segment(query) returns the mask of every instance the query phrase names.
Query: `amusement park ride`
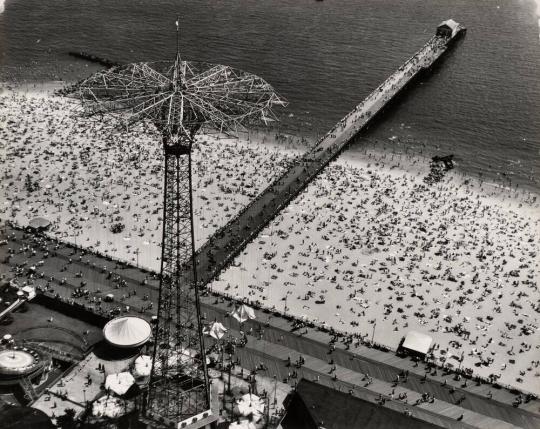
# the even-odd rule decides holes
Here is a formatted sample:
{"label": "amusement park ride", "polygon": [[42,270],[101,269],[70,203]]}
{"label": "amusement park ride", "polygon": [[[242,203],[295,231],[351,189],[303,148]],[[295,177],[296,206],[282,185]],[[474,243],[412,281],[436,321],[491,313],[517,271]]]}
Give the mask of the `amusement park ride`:
{"label": "amusement park ride", "polygon": [[268,83],[258,76],[227,66],[181,60],[179,46],[179,31],[177,22],[177,47],[175,61],[132,63],[103,70],[65,90],[65,95],[82,99],[87,116],[106,115],[112,116],[125,126],[143,122],[153,124],[160,134],[165,155],[163,228],[160,283],[157,319],[154,335],[153,363],[149,385],[143,396],[141,418],[152,426],[185,427],[203,419],[209,422],[216,419],[210,409],[210,395],[202,330],[194,243],[192,173],[191,152],[197,133],[202,130],[234,135],[248,124],[276,120],[271,107],[285,104]]}

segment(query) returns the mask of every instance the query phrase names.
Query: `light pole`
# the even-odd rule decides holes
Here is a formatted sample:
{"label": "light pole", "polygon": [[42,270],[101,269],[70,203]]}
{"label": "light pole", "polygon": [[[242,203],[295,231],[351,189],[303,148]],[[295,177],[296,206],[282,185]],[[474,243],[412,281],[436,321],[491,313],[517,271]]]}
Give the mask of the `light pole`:
{"label": "light pole", "polygon": [[274,375],[274,407],[276,410],[277,406],[277,375]]}
{"label": "light pole", "polygon": [[[228,355],[229,355],[228,372],[228,377],[227,390],[227,394],[231,395],[231,380],[232,362],[232,356],[229,352]],[[228,347],[230,347],[230,343],[229,342]]]}
{"label": "light pole", "polygon": [[288,310],[287,303],[287,299],[289,294],[293,292],[290,291],[287,291],[286,295],[285,296],[284,312],[286,315]]}
{"label": "light pole", "polygon": [[225,349],[223,342],[220,343],[221,359],[221,366],[220,364],[221,370],[221,379],[225,380],[224,379],[223,375],[224,363],[224,347]]}
{"label": "light pole", "polygon": [[139,256],[140,250],[137,246],[137,248],[134,252],[136,255],[136,265],[138,269],[139,266]]}
{"label": "light pole", "polygon": [[372,347],[374,344],[374,339],[376,324],[376,318],[373,325],[373,327],[372,338],[371,343]]}
{"label": "light pole", "polygon": [[[223,377],[222,378],[223,383],[222,400],[222,408],[220,414],[221,415],[223,415],[226,411],[226,400],[225,396],[226,394],[226,390],[225,381]],[[223,369],[222,371],[222,376],[223,374]]]}

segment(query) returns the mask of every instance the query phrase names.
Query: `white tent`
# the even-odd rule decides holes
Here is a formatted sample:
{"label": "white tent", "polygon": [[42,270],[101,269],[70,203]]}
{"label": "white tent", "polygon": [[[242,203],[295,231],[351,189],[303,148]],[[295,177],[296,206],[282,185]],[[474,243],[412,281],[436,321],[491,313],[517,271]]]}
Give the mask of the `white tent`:
{"label": "white tent", "polygon": [[[167,364],[168,367],[174,367],[178,365],[182,366],[183,365],[185,366],[184,371],[189,371],[196,361],[194,357],[195,357],[196,351],[189,349],[183,348],[179,351],[171,351],[168,357]],[[160,370],[162,366],[161,360],[156,362],[156,370]]]}
{"label": "white tent", "polygon": [[92,414],[97,417],[101,417],[116,418],[121,416],[133,410],[135,405],[131,402],[128,402],[120,398],[103,396],[99,399],[93,403]]}
{"label": "white tent", "polygon": [[131,316],[126,317],[120,317],[112,320],[105,325],[103,332],[106,341],[117,347],[126,348],[139,346],[147,342],[151,335],[151,325],[143,319]]}
{"label": "white tent", "polygon": [[135,382],[134,377],[128,372],[123,372],[121,373],[111,374],[107,376],[105,383],[105,388],[119,395],[124,395]]}
{"label": "white tent", "polygon": [[414,331],[410,331],[406,336],[402,346],[404,349],[425,355],[429,350],[433,339],[428,335]]}
{"label": "white tent", "polygon": [[241,323],[251,319],[255,319],[256,317],[253,309],[250,307],[244,304],[243,303],[240,307],[236,308],[232,314],[232,315],[235,319]]}
{"label": "white tent", "polygon": [[208,335],[218,340],[222,338],[227,330],[222,323],[218,322],[214,322],[210,327],[208,331]]}
{"label": "white tent", "polygon": [[264,412],[265,405],[263,400],[256,395],[248,393],[242,396],[240,400],[237,402],[238,412],[243,416],[248,416],[253,415],[253,419],[255,422],[259,421],[262,416]]}
{"label": "white tent", "polygon": [[141,377],[146,377],[150,375],[152,367],[152,358],[149,356],[145,355],[141,355],[135,360],[134,365],[134,372],[136,376]]}
{"label": "white tent", "polygon": [[194,358],[196,354],[195,350],[184,348],[182,348],[178,354],[179,359],[182,364],[191,364],[194,362]]}

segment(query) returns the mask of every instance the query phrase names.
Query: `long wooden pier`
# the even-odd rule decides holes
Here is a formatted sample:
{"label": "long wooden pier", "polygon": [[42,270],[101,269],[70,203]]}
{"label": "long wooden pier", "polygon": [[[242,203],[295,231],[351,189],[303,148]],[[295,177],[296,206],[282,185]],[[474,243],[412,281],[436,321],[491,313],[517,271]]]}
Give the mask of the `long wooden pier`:
{"label": "long wooden pier", "polygon": [[198,282],[202,285],[206,285],[228,265],[263,228],[267,225],[333,160],[338,156],[354,137],[371,123],[390,101],[397,96],[424,71],[432,67],[439,58],[449,49],[452,44],[466,30],[460,26],[452,35],[446,36],[435,35],[417,52],[412,56],[319,140],[317,144],[269,186],[233,219],[213,235],[197,252]]}

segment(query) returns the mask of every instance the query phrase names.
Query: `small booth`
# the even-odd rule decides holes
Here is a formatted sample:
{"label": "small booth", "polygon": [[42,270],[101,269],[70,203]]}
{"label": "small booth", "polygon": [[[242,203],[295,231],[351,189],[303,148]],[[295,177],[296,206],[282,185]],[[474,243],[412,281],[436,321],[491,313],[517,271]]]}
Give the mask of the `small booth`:
{"label": "small booth", "polygon": [[37,217],[35,218],[34,218],[29,222],[28,227],[33,230],[39,232],[45,231],[50,227],[51,223],[49,220],[42,217]]}
{"label": "small booth", "polygon": [[459,30],[459,24],[455,21],[453,19],[449,19],[447,20],[442,22],[437,28],[436,34],[437,36],[449,38],[455,36]]}
{"label": "small booth", "polygon": [[410,331],[404,338],[399,348],[401,352],[411,355],[419,357],[423,359],[428,353],[431,347],[433,340],[431,336],[418,332],[414,331]]}
{"label": "small booth", "polygon": [[35,288],[34,288],[30,286],[23,286],[20,291],[22,292],[24,298],[29,301],[33,299],[36,295],[36,293]]}

